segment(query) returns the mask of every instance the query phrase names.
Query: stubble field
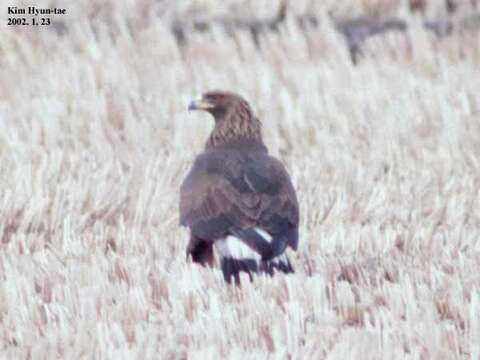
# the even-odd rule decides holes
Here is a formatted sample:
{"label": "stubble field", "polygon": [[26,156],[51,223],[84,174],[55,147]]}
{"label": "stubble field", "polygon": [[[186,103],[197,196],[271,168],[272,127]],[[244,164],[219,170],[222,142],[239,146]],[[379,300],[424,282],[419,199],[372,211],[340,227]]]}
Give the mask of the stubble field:
{"label": "stubble field", "polygon": [[[48,28],[7,27],[3,8],[0,41],[0,355],[4,359],[187,359],[285,359],[480,359],[480,35],[472,30],[440,39],[421,26],[421,18],[409,12],[405,1],[319,2],[313,12],[321,22],[315,29],[301,30],[294,17],[307,9],[301,1],[292,3],[285,23],[275,32],[262,33],[258,50],[247,31],[236,31],[231,37],[215,27],[210,33],[190,33],[188,44],[179,49],[168,22],[180,13],[186,19],[195,7],[206,13],[268,17],[279,4],[267,1],[222,3],[211,1],[79,1],[35,1],[37,7],[66,6],[65,23]],[[185,106],[192,96],[215,87],[238,92],[248,99],[262,120],[266,145],[286,164],[298,193],[301,215],[299,251],[289,254],[297,273],[289,276],[259,277],[239,288],[226,286],[219,269],[202,269],[185,260],[188,232],[178,226],[178,189],[193,158],[201,150],[214,122],[205,114],[188,113]],[[366,41],[364,53],[356,67],[351,63],[343,38],[333,28],[330,9],[352,16],[376,11],[379,5],[408,22],[408,37],[392,32]],[[440,6],[428,9],[435,17],[442,12]],[[17,0],[17,6],[30,5]]]}

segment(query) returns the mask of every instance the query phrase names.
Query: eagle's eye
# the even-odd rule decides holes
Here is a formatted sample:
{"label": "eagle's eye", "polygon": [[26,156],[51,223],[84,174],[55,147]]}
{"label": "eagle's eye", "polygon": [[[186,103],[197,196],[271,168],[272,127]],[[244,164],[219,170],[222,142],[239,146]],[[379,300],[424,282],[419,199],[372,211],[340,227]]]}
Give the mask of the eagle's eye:
{"label": "eagle's eye", "polygon": [[223,95],[219,94],[209,94],[206,96],[206,100],[215,106],[215,108],[220,108],[225,106],[225,99]]}
{"label": "eagle's eye", "polygon": [[222,96],[223,95],[217,94],[208,94],[207,97],[207,99],[213,101],[217,101],[221,100]]}

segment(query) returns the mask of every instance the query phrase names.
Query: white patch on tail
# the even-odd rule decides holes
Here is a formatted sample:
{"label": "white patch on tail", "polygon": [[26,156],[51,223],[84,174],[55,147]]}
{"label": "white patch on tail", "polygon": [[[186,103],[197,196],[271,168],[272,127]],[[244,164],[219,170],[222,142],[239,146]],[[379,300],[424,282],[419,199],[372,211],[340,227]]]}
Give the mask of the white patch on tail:
{"label": "white patch on tail", "polygon": [[227,236],[227,237],[220,239],[215,242],[215,246],[219,254],[223,258],[232,258],[238,260],[243,260],[247,259],[254,260],[259,263],[261,260],[261,256],[248,246],[239,239],[231,235]]}
{"label": "white patch on tail", "polygon": [[272,236],[264,230],[258,227],[255,227],[254,230],[263,238],[269,243],[271,243],[272,239]]}

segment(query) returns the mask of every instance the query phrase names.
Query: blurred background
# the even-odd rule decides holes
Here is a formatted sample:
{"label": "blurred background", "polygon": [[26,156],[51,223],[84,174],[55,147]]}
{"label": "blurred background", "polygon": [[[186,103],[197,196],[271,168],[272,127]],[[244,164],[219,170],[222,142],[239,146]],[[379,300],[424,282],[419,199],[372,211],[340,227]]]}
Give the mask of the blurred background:
{"label": "blurred background", "polygon": [[[0,351],[5,358],[208,358],[449,359],[480,358],[479,234],[480,230],[480,5],[475,0],[195,1],[138,0],[10,1],[0,4],[0,323]],[[260,277],[238,289],[225,286],[220,270],[199,268],[184,259],[188,233],[178,225],[178,189],[189,165],[203,147],[214,122],[206,114],[187,114],[187,102],[199,93],[220,88],[244,95],[261,119],[267,147],[286,164],[298,193],[301,210],[300,249],[292,255],[295,276]],[[64,7],[66,15],[51,15],[51,26],[8,26],[7,6]]]}

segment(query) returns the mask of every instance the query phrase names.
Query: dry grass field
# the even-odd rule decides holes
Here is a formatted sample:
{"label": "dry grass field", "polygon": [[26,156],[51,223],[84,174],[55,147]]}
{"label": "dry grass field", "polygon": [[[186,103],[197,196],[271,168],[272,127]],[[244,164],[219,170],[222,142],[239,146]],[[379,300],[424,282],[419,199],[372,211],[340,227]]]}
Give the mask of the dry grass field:
{"label": "dry grass field", "polygon": [[[171,18],[198,12],[262,17],[274,13],[279,3],[268,0],[252,1],[57,1],[37,0],[35,6],[65,6],[68,13],[52,26],[39,28],[6,26],[6,2],[0,9],[0,359],[480,359],[480,32],[471,29],[440,39],[422,27],[420,16],[410,14],[406,1],[319,1],[311,11],[302,1],[290,3],[289,14],[278,33],[264,33],[258,50],[247,32],[237,31],[231,37],[220,30],[190,34],[188,45],[179,49],[168,25]],[[301,215],[299,252],[289,254],[297,273],[289,276],[261,277],[238,288],[225,285],[219,269],[203,269],[185,260],[188,231],[178,226],[178,189],[193,158],[201,150],[214,122],[205,114],[188,113],[185,106],[192,96],[212,88],[232,90],[245,96],[259,114],[269,150],[286,164],[298,192]],[[408,38],[393,32],[366,40],[361,62],[353,67],[341,35],[333,29],[330,10],[335,7],[335,16],[359,15],[379,10],[403,18],[408,24]],[[304,32],[296,25],[293,14],[314,11],[320,21],[318,27]],[[442,17],[442,2],[436,1],[429,14]],[[25,6],[32,3],[12,0],[8,5]],[[458,17],[471,11],[465,1]]]}

